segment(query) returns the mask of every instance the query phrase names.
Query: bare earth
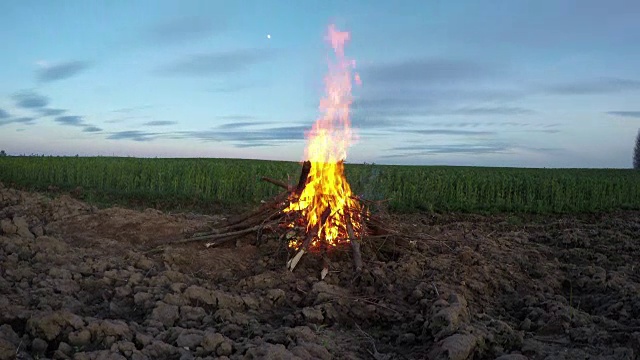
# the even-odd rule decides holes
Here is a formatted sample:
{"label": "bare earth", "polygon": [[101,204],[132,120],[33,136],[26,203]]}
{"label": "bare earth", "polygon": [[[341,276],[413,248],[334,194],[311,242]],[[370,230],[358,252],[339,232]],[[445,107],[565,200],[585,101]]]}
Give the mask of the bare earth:
{"label": "bare earth", "polygon": [[51,197],[0,187],[0,359],[215,359],[540,359],[639,359],[640,351],[640,212],[622,212],[606,215],[555,216],[393,215],[403,232],[419,234],[411,248],[395,251],[388,244],[373,257],[364,252],[365,272],[356,278],[348,251],[333,255],[330,273],[324,281],[319,281],[320,260],[306,254],[293,273],[285,269],[286,256],[275,239],[255,247],[251,237],[217,248],[205,249],[202,243],[169,246],[155,252],[158,246],[213,227],[223,216],[163,213],[153,209],[138,211],[115,207],[100,210],[66,195]]}

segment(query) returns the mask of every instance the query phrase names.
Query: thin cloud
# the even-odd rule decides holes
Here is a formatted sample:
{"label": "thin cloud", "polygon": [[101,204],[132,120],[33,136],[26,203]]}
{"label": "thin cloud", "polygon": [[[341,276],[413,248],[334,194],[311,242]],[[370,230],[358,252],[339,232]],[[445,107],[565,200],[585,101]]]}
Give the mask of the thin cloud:
{"label": "thin cloud", "polygon": [[264,147],[271,147],[280,145],[282,145],[274,142],[270,143],[240,143],[233,145],[236,147],[241,148],[245,148]]}
{"label": "thin cloud", "polygon": [[8,125],[10,124],[17,123],[27,125],[31,125],[35,124],[36,118],[30,117],[16,117],[18,118],[14,118],[2,119],[0,121],[0,126]]}
{"label": "thin cloud", "polygon": [[142,125],[147,126],[165,126],[177,124],[177,122],[175,121],[168,121],[160,120],[156,120],[154,121],[150,121],[142,124]]}
{"label": "thin cloud", "polygon": [[158,74],[163,75],[194,76],[201,76],[240,72],[248,69],[253,65],[270,60],[275,54],[271,49],[245,49],[232,51],[193,55],[163,67],[158,70]]}
{"label": "thin cloud", "polygon": [[150,141],[155,139],[158,135],[158,133],[154,133],[135,130],[129,131],[121,131],[112,133],[106,138],[113,140],[131,140],[141,142]]}
{"label": "thin cloud", "polygon": [[100,128],[95,126],[89,125],[87,127],[86,125],[82,131],[85,132],[99,132],[104,131]]}
{"label": "thin cloud", "polygon": [[522,115],[531,114],[535,112],[529,109],[519,107],[499,106],[497,107],[471,107],[461,108],[451,111],[451,114],[460,115]]}
{"label": "thin cloud", "polygon": [[2,109],[0,109],[0,119],[5,119],[10,117],[10,114],[6,111]]}
{"label": "thin cloud", "polygon": [[13,95],[12,97],[15,102],[17,107],[28,109],[36,109],[45,108],[49,103],[49,98],[31,91],[24,91]]}
{"label": "thin cloud", "polygon": [[226,24],[223,19],[203,16],[186,16],[168,20],[154,25],[148,32],[148,39],[155,44],[176,44],[203,39],[212,35],[217,34],[223,31],[227,28]]}
{"label": "thin cloud", "polygon": [[85,126],[84,121],[83,123],[83,118],[79,116],[73,116],[67,115],[69,116],[60,116],[55,118],[54,120],[62,125],[71,126]]}
{"label": "thin cloud", "polygon": [[58,116],[66,112],[66,110],[62,109],[44,108],[40,108],[36,110],[44,116]]}
{"label": "thin cloud", "polygon": [[249,121],[238,121],[240,122],[235,122],[227,123],[216,126],[217,129],[223,130],[234,129],[252,127],[256,126],[260,126],[266,124],[265,122]]}
{"label": "thin cloud", "polygon": [[262,129],[229,131],[216,130],[198,131],[190,131],[180,132],[175,134],[181,138],[195,139],[204,141],[227,142],[231,142],[237,145],[239,144],[245,147],[249,144],[263,144],[272,143],[276,144],[286,142],[304,140],[305,132],[309,130],[308,126],[284,126],[282,127],[274,127]]}
{"label": "thin cloud", "polygon": [[366,117],[375,116],[382,117],[450,115],[522,115],[534,112],[524,108],[505,105],[481,106],[476,105],[485,103],[503,104],[524,97],[526,93],[516,89],[510,90],[486,89],[478,88],[474,89],[414,88],[410,86],[392,88],[369,89],[354,100],[353,112]]}
{"label": "thin cloud", "polygon": [[359,128],[365,130],[370,130],[388,128],[392,128],[405,127],[415,124],[412,122],[397,118],[391,117],[372,115],[369,116],[360,114],[354,114],[352,117],[351,123],[354,128]]}
{"label": "thin cloud", "polygon": [[599,79],[569,83],[552,85],[546,88],[547,92],[558,94],[579,95],[606,94],[640,90],[640,81],[632,79],[610,78],[599,78]]}
{"label": "thin cloud", "polygon": [[431,135],[461,135],[465,136],[476,135],[493,135],[498,134],[494,131],[486,131],[464,130],[437,129],[430,129],[426,130],[408,130],[406,131],[414,134]]}
{"label": "thin cloud", "polygon": [[362,72],[368,83],[374,85],[427,85],[435,83],[449,83],[453,82],[478,80],[492,76],[496,74],[497,70],[490,66],[474,62],[456,59],[436,58],[421,58],[417,59],[409,59],[401,61],[367,66],[363,68]]}
{"label": "thin cloud", "polygon": [[154,107],[151,105],[142,105],[144,106],[139,106],[120,108],[110,111],[113,113],[124,114],[128,114],[139,111],[149,109]]}
{"label": "thin cloud", "polygon": [[510,146],[503,144],[487,144],[485,145],[426,145],[404,146],[391,148],[390,151],[395,152],[401,152],[401,153],[382,155],[383,158],[397,158],[415,156],[423,156],[449,154],[475,154],[473,155],[484,154],[509,153],[513,150]]}
{"label": "thin cloud", "polygon": [[640,118],[640,111],[610,111],[606,114],[624,117]]}
{"label": "thin cloud", "polygon": [[106,119],[105,123],[120,123],[130,120],[128,121],[135,120],[140,120],[147,119],[151,118],[151,116],[145,115],[135,115],[133,116],[123,116],[118,118],[107,120]]}
{"label": "thin cloud", "polygon": [[52,65],[47,65],[43,66],[38,70],[37,75],[38,80],[42,82],[49,82],[66,79],[75,76],[89,67],[89,63],[84,61],[70,61]]}

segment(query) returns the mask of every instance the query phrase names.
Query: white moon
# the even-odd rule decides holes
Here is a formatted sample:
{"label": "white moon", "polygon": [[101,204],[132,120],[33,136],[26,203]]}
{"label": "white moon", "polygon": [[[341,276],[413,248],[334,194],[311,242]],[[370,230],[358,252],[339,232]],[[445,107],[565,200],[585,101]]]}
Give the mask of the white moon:
{"label": "white moon", "polygon": [[268,38],[266,39],[271,39],[271,35],[269,34],[268,33],[266,37]]}

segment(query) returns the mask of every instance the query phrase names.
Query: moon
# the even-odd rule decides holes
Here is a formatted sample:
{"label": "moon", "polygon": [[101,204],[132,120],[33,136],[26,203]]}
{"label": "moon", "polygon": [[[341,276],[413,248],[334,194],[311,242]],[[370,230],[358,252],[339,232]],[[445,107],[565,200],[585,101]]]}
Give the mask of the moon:
{"label": "moon", "polygon": [[269,34],[266,35],[267,39],[271,39],[271,35]]}

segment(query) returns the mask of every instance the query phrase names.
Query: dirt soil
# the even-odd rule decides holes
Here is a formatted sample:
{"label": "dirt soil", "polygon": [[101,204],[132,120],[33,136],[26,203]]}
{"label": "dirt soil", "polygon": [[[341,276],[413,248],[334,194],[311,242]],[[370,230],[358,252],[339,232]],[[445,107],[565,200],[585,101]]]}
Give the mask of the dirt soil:
{"label": "dirt soil", "polygon": [[223,220],[224,215],[173,214],[151,209],[140,211],[117,207],[98,209],[69,196],[28,193],[0,186],[0,359],[456,359],[640,359],[640,212],[571,216],[497,216],[417,214],[391,216],[402,232],[416,235],[415,240],[396,252],[383,238],[364,245],[381,250],[364,253],[365,272],[356,277],[348,250],[332,255],[330,273],[323,281],[319,280],[321,261],[306,254],[293,273],[285,269],[286,253],[275,238],[256,247],[253,236],[216,248],[206,248],[200,243],[157,247],[208,229]]}

